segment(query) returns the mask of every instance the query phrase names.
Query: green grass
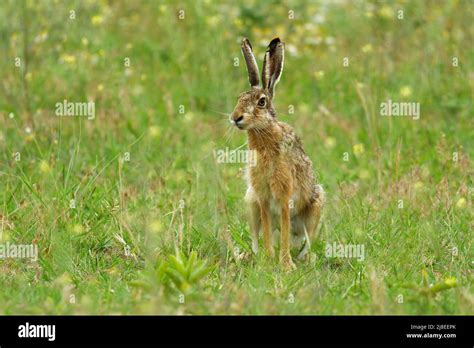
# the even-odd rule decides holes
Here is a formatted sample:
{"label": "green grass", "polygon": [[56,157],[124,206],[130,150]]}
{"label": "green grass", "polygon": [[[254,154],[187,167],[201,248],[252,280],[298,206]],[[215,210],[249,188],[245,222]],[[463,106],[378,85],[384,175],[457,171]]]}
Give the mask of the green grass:
{"label": "green grass", "polygon": [[[253,1],[232,2],[186,1],[179,3],[149,1],[4,1],[0,6],[1,83],[0,88],[0,199],[1,243],[38,244],[39,262],[16,259],[0,260],[0,314],[473,314],[473,166],[473,3],[468,1],[324,2],[289,1],[285,4]],[[275,100],[279,118],[295,127],[328,195],[318,240],[311,247],[317,258],[311,263],[298,262],[297,271],[283,273],[275,260],[249,254],[250,239],[243,198],[246,189],[240,164],[217,164],[213,156],[214,150],[238,147],[246,142],[245,133],[230,130],[225,114],[232,111],[238,94],[249,87],[239,43],[244,35],[252,40],[260,67],[266,43],[278,35],[286,44],[285,67]],[[421,103],[421,119],[379,117],[379,104],[388,99]],[[55,116],[55,104],[65,99],[80,102],[91,100],[96,102],[96,119]],[[324,257],[326,243],[364,244],[365,261]],[[349,57],[349,67],[343,67],[343,57]],[[186,11],[184,20],[178,18],[180,9]],[[288,20],[289,10],[294,11],[295,20]],[[458,57],[459,66],[453,67],[452,58]],[[70,10],[75,10],[75,19],[69,19]],[[405,18],[396,19],[401,8]],[[123,66],[127,56],[132,66]],[[14,67],[17,56],[22,67]]]}

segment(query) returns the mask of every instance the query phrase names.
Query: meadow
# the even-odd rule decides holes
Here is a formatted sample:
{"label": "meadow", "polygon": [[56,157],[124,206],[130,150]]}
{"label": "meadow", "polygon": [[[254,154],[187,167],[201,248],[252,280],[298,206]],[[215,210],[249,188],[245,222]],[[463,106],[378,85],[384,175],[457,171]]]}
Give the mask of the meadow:
{"label": "meadow", "polygon": [[[0,3],[0,201],[0,245],[37,245],[37,260],[15,257],[0,258],[0,314],[255,314],[259,315],[474,314],[473,271],[473,149],[474,5],[472,1],[204,1],[9,1]],[[286,272],[262,253],[253,256],[245,202],[244,163],[218,163],[215,154],[219,150],[245,148],[246,135],[228,123],[238,95],[249,88],[240,42],[244,36],[251,39],[260,69],[266,45],[276,36],[286,43],[285,68],[274,98],[279,119],[294,127],[315,167],[316,177],[328,194],[311,261],[297,261],[297,271]],[[419,117],[381,116],[380,104],[389,101],[420,103]],[[94,103],[94,117],[65,117],[57,114],[56,104],[65,102]],[[364,259],[326,257],[327,245],[363,245]]]}

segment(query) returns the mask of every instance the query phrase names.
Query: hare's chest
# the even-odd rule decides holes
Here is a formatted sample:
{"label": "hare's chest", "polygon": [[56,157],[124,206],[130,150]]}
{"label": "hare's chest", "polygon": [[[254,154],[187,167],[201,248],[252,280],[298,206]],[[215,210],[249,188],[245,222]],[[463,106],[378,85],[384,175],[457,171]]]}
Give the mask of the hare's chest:
{"label": "hare's chest", "polygon": [[255,166],[250,166],[248,172],[248,186],[252,188],[261,200],[267,200],[278,199],[280,195],[278,189],[285,185],[289,180],[287,173],[287,168],[279,163],[278,158],[274,158],[274,161],[263,161],[257,162]]}
{"label": "hare's chest", "polygon": [[257,163],[256,166],[249,167],[248,176],[248,186],[252,188],[255,193],[263,198],[267,198],[271,195],[270,189],[272,178],[274,177],[275,171],[274,165],[270,163],[264,165],[261,163]]}

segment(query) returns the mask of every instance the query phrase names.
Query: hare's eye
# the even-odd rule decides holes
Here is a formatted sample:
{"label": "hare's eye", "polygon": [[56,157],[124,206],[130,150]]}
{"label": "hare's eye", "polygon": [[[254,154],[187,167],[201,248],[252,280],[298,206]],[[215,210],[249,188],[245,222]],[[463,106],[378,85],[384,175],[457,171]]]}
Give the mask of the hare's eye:
{"label": "hare's eye", "polygon": [[265,97],[263,97],[259,99],[258,102],[258,106],[263,107],[265,106],[266,101]]}

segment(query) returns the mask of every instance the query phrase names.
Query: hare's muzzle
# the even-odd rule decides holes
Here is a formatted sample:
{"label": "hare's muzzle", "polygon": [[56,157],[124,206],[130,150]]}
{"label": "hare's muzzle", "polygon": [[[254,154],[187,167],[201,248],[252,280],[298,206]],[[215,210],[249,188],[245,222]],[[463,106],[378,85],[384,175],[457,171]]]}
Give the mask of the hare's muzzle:
{"label": "hare's muzzle", "polygon": [[243,122],[244,116],[242,115],[234,115],[234,113],[231,117],[230,122],[236,125],[239,129],[243,129],[242,120]]}

